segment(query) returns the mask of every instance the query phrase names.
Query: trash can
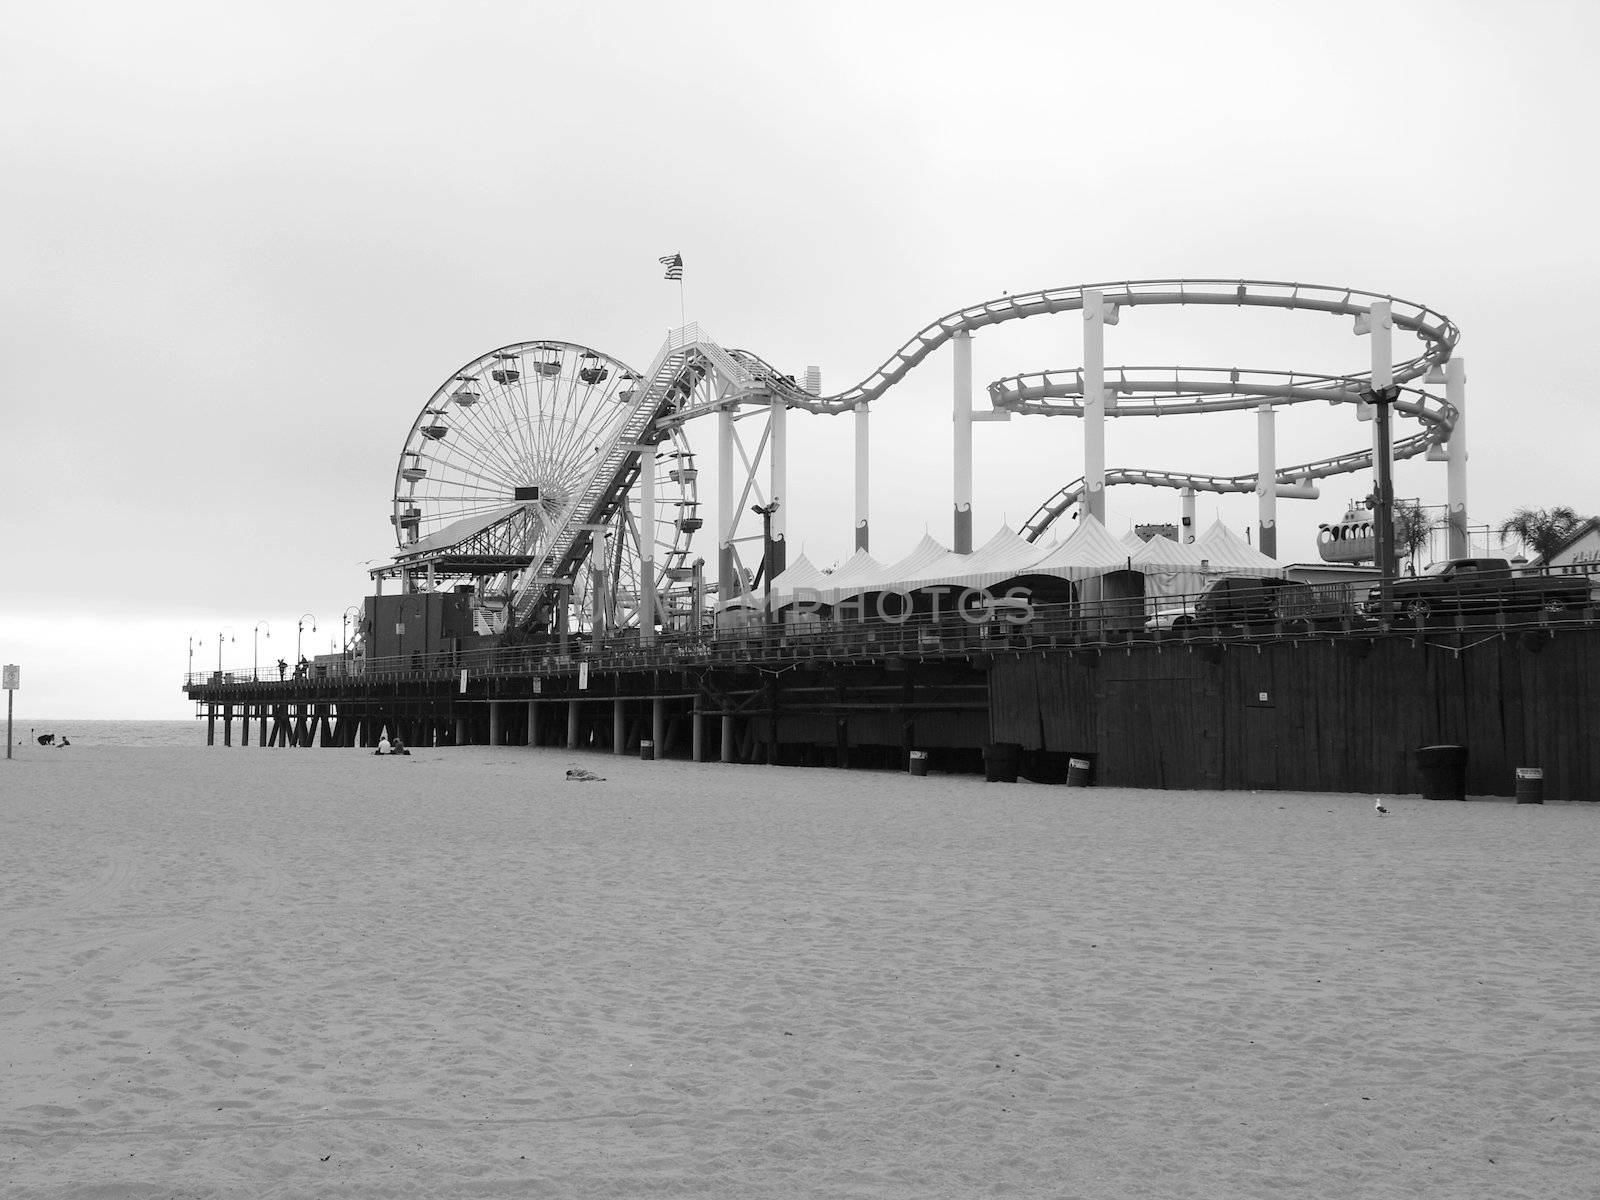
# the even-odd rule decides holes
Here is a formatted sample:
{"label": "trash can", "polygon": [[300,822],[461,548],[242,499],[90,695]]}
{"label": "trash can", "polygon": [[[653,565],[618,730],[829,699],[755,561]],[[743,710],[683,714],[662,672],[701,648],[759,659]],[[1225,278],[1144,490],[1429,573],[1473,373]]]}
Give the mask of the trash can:
{"label": "trash can", "polygon": [[1530,767],[1518,767],[1516,771],[1516,803],[1542,805],[1544,793],[1542,768]]}
{"label": "trash can", "polygon": [[1414,753],[1416,764],[1421,777],[1421,793],[1424,798],[1444,800],[1466,800],[1465,776],[1468,748],[1460,745],[1433,745],[1417,748]]}
{"label": "trash can", "polygon": [[640,741],[639,746],[639,751],[641,760],[649,761],[655,759],[654,744],[652,740],[645,739]]}
{"label": "trash can", "polygon": [[921,750],[911,750],[909,754],[909,773],[914,776],[926,776],[929,768],[929,756],[927,751]]}
{"label": "trash can", "polygon": [[1072,752],[1069,757],[1066,781],[1068,786],[1081,787],[1092,786],[1094,781],[1094,755],[1082,752]]}
{"label": "trash can", "polygon": [[986,781],[1016,783],[1019,774],[1022,745],[1014,743],[990,743],[984,749]]}

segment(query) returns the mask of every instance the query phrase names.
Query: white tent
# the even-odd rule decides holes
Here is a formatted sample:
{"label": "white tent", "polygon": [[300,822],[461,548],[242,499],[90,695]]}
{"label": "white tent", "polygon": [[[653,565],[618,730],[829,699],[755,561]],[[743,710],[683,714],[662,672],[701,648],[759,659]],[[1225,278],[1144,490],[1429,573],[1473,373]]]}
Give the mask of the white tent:
{"label": "white tent", "polygon": [[1219,519],[1198,538],[1194,545],[1211,574],[1233,574],[1262,576],[1282,574],[1282,565],[1259,551],[1225,527]]}
{"label": "white tent", "polygon": [[778,607],[794,602],[796,592],[804,592],[803,598],[813,598],[829,584],[829,577],[823,574],[802,552],[785,570],[773,579],[771,589],[773,606]]}
{"label": "white tent", "polygon": [[859,594],[883,576],[885,568],[864,549],[858,549],[851,558],[830,574],[824,575],[823,602],[836,605],[841,599]]}
{"label": "white tent", "polygon": [[1078,580],[1128,568],[1132,551],[1113,538],[1099,521],[1090,516],[1083,516],[1072,534],[1042,558],[1033,563],[1030,569],[1033,573],[1054,575],[1068,580]]}
{"label": "white tent", "polygon": [[1193,544],[1181,544],[1172,539],[1158,536],[1144,542],[1130,556],[1131,567],[1145,574],[1145,595],[1166,596],[1200,592],[1205,585],[1201,554]]}

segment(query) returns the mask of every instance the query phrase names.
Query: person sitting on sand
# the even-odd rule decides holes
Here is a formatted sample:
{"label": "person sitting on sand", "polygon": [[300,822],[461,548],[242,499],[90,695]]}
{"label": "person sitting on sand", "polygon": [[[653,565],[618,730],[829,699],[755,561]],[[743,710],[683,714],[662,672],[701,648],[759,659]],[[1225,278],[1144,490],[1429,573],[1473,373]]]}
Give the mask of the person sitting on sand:
{"label": "person sitting on sand", "polygon": [[66,747],[71,745],[69,738],[63,735],[58,744],[58,748],[62,747]]}
{"label": "person sitting on sand", "polygon": [[391,743],[386,734],[381,737],[375,752],[378,755],[386,755],[391,753]]}
{"label": "person sitting on sand", "polygon": [[395,755],[409,755],[410,751],[405,746],[398,735],[390,742],[390,754]]}

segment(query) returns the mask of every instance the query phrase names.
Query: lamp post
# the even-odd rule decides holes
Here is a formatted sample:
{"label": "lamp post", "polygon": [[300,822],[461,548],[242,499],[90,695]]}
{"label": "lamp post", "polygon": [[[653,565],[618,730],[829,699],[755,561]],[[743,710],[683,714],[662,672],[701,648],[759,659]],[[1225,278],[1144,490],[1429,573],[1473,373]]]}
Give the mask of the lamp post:
{"label": "lamp post", "polygon": [[780,501],[775,499],[764,506],[752,506],[751,511],[762,517],[763,527],[763,556],[764,624],[770,628],[773,623],[773,615],[770,602],[773,558],[773,546],[771,533],[772,517],[780,506]]}
{"label": "lamp post", "polygon": [[203,635],[199,635],[192,633],[188,636],[188,668],[187,675],[192,680],[194,674],[193,669],[193,663],[195,647],[198,642],[203,642]]}
{"label": "lamp post", "polygon": [[253,633],[253,682],[259,682],[259,634],[262,626],[266,626],[268,639],[271,637],[269,622],[264,619],[256,623]]}
{"label": "lamp post", "polygon": [[297,623],[296,670],[304,657],[301,651],[302,637],[306,621],[310,619],[312,632],[317,632],[316,617],[309,612],[302,615]]}
{"label": "lamp post", "polygon": [[352,613],[358,614],[355,623],[358,634],[360,630],[360,610],[359,606],[352,605],[347,607],[342,617],[344,651],[347,655],[349,651],[349,631]]}
{"label": "lamp post", "polygon": [[1373,406],[1375,422],[1374,473],[1375,490],[1373,495],[1376,562],[1380,573],[1381,605],[1385,617],[1389,610],[1389,589],[1396,576],[1396,563],[1393,522],[1393,503],[1391,406],[1399,398],[1400,388],[1396,385],[1364,388],[1359,394],[1362,400]]}
{"label": "lamp post", "polygon": [[229,635],[226,639],[231,642],[235,640],[231,626],[226,626],[217,634],[218,644],[218,663],[217,670],[219,677],[222,671],[222,647],[225,634]]}

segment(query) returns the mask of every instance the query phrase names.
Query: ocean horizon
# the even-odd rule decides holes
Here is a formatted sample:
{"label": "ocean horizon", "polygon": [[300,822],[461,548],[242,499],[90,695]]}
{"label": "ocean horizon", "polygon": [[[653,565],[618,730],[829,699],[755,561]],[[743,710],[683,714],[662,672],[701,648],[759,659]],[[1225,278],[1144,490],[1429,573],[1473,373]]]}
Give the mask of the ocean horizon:
{"label": "ocean horizon", "polygon": [[26,721],[14,719],[12,723],[13,754],[25,747],[35,751],[54,750],[57,746],[38,746],[36,738],[53,733],[58,742],[64,737],[71,743],[69,748],[97,746],[144,747],[205,746],[206,724],[201,719],[151,720],[40,718],[30,716]]}

